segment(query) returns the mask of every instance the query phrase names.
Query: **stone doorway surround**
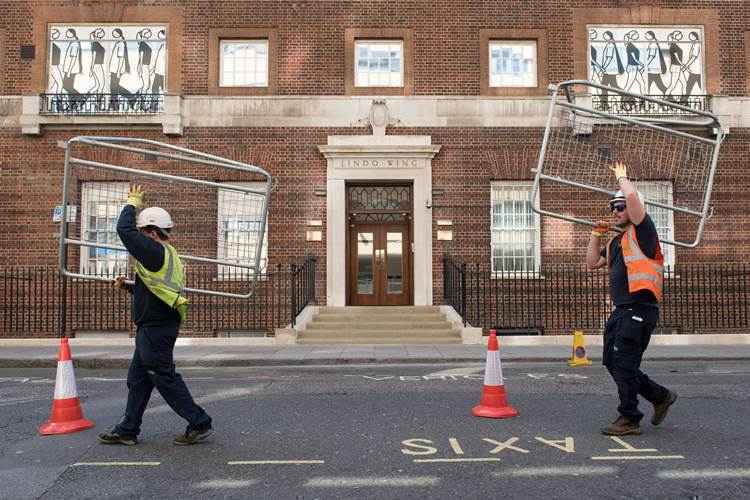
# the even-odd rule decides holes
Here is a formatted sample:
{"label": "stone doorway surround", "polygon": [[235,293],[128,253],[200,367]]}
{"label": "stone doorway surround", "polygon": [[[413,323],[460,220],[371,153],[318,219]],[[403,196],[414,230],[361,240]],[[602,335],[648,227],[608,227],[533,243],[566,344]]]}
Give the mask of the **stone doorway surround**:
{"label": "stone doorway surround", "polygon": [[414,305],[432,305],[432,186],[431,163],[441,146],[431,144],[431,136],[397,135],[385,135],[386,126],[392,122],[385,101],[373,100],[368,119],[373,135],[329,136],[327,145],[317,146],[327,160],[327,200],[326,256],[327,290],[326,305],[331,306],[346,306],[346,240],[347,236],[346,205],[346,181],[411,181],[413,185],[413,271]]}

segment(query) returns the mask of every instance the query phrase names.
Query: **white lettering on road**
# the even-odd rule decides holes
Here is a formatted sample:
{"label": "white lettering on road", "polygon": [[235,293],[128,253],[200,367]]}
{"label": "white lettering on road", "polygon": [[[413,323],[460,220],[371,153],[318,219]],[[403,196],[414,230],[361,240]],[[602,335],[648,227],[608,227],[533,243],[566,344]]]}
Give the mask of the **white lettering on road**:
{"label": "white lettering on road", "polygon": [[459,443],[457,439],[450,437],[449,440],[450,445],[455,454],[459,455],[463,455],[465,453],[464,452]]}
{"label": "white lettering on road", "polygon": [[608,449],[609,452],[634,452],[638,453],[647,452],[657,452],[659,449],[651,448],[636,448],[631,445],[620,438],[615,436],[610,436],[611,439],[617,443],[622,446],[622,448]]}
{"label": "white lettering on road", "polygon": [[483,441],[487,442],[497,446],[488,453],[492,454],[496,454],[505,449],[511,450],[523,453],[529,453],[528,450],[513,446],[511,445],[520,439],[518,437],[514,437],[502,442],[487,438],[483,438]]}
{"label": "white lettering on road", "polygon": [[565,437],[564,440],[548,440],[538,436],[534,438],[540,442],[547,445],[561,450],[568,453],[575,453],[574,441],[573,437]]}
{"label": "white lettering on road", "polygon": [[[408,455],[431,455],[437,453],[438,449],[431,446],[426,446],[433,444],[433,441],[426,439],[416,439],[409,439],[402,441],[401,445],[410,447],[415,448],[422,451],[413,450],[409,449],[401,449],[402,453]],[[423,443],[425,444],[418,444]]]}

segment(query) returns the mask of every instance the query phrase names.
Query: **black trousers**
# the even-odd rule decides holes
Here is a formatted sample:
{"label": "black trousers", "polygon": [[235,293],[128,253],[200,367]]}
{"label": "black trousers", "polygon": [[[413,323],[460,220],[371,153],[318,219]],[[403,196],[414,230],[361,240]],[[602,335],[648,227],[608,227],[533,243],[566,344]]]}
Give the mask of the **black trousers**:
{"label": "black trousers", "polygon": [[125,415],[122,421],[115,427],[115,431],[122,435],[137,436],[140,432],[142,418],[152,392],[155,387],[167,403],[178,415],[187,420],[189,428],[202,429],[211,424],[211,419],[202,408],[195,403],[180,374],[175,371],[173,352],[178,333],[179,325],[171,324],[162,326],[139,326],[137,330],[135,351],[128,371],[127,386],[129,390]]}
{"label": "black trousers", "polygon": [[658,320],[659,311],[657,307],[639,304],[624,306],[618,306],[609,317],[604,332],[604,340],[603,363],[617,385],[620,403],[618,410],[621,415],[638,424],[644,416],[638,409],[638,395],[652,403],[662,403],[668,396],[668,389],[656,383],[640,370],[642,358]]}

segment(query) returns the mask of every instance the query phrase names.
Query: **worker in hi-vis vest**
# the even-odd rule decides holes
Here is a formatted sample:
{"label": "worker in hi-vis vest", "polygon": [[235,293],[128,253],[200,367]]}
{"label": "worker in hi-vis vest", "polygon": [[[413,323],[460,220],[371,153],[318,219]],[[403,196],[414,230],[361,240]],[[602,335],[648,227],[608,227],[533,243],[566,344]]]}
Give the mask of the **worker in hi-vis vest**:
{"label": "worker in hi-vis vest", "polygon": [[620,403],[618,409],[620,416],[611,424],[601,430],[603,434],[613,436],[636,435],[641,434],[640,422],[644,415],[638,410],[638,395],[654,405],[652,425],[660,425],[678,394],[656,383],[640,370],[641,361],[659,317],[659,303],[662,298],[664,260],[655,224],[647,213],[642,196],[627,177],[627,167],[622,163],[617,161],[612,169],[621,189],[609,200],[609,207],[614,219],[614,223],[622,232],[610,238],[610,222],[599,221],[591,233],[586,256],[587,267],[592,270],[607,266],[609,273],[609,292],[614,308],[606,324],[604,334],[603,363],[617,385]]}
{"label": "worker in hi-vis vest", "polygon": [[188,422],[187,429],[173,440],[175,445],[190,445],[205,440],[212,432],[212,421],[208,414],[194,401],[180,374],[175,371],[173,351],[181,323],[185,320],[188,302],[182,293],[185,283],[182,263],[175,249],[168,242],[173,223],[169,214],[163,208],[151,207],[144,209],[136,216],[136,211],[144,207],[144,193],[140,186],[134,186],[118,219],[117,232],[125,247],[135,260],[135,281],[133,285],[125,284],[125,277],[117,277],[114,286],[132,293],[132,318],[137,327],[135,352],[129,367],[127,379],[128,395],[125,416],[112,430],[99,436],[100,442],[108,444],[136,445],[143,415],[154,386],[173,410]]}

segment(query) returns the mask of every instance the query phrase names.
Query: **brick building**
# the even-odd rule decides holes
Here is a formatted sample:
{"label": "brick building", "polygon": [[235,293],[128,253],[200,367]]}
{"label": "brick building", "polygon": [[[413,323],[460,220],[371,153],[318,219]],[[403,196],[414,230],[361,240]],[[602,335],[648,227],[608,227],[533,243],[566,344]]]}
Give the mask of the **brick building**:
{"label": "brick building", "polygon": [[[264,167],[276,180],[268,217],[266,256],[269,272],[313,254],[317,259],[314,288],[318,305],[442,305],[446,286],[455,291],[455,275],[445,276],[444,263],[466,262],[463,316],[477,326],[555,332],[578,325],[598,329],[605,300],[601,277],[583,279],[580,270],[589,229],[535,214],[526,202],[545,125],[548,83],[582,78],[680,102],[718,114],[727,133],[716,174],[711,217],[698,249],[670,248],[667,263],[679,270],[668,285],[682,291],[668,324],[681,331],[723,331],[748,327],[745,256],[750,249],[750,159],[750,3],[743,1],[594,0],[464,1],[202,1],[198,0],[86,1],[0,0],[0,197],[0,246],[5,279],[4,335],[54,335],[53,327],[7,319],[42,288],[17,278],[31,267],[56,265],[58,225],[51,219],[54,207],[60,204],[63,160],[59,142],[78,135],[125,135],[161,141]],[[253,242],[222,211],[221,195],[198,202],[173,197],[172,208],[182,215],[182,248],[196,246],[209,253],[223,233],[251,246]],[[81,232],[112,233],[115,215],[105,209],[92,227],[94,206],[86,203],[87,191],[109,182],[107,206],[119,206],[126,198],[121,178],[82,175],[72,194]],[[68,264],[82,272],[114,272],[126,262],[120,253],[80,252]],[[607,216],[604,198],[574,199],[562,190],[539,193],[542,207],[586,206],[593,216]],[[672,178],[641,181],[646,196],[667,203],[673,200]],[[69,322],[91,323],[80,291],[68,306],[65,330],[87,329]],[[686,231],[668,213],[654,214],[662,237]],[[256,308],[268,309],[287,285],[276,284]],[[196,171],[193,175],[219,182],[256,181]],[[207,315],[192,331],[209,336],[218,332]],[[212,307],[234,318],[236,311],[227,305]],[[250,329],[239,316],[229,329]],[[60,301],[55,284],[49,302]],[[633,113],[622,105],[614,113]]]}

